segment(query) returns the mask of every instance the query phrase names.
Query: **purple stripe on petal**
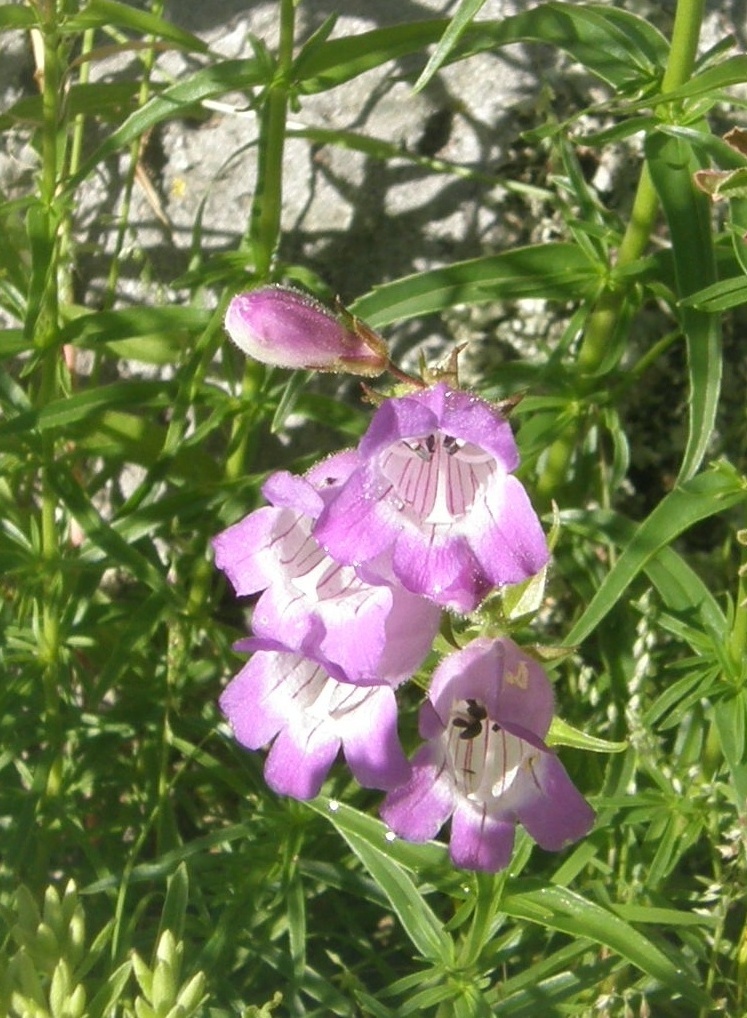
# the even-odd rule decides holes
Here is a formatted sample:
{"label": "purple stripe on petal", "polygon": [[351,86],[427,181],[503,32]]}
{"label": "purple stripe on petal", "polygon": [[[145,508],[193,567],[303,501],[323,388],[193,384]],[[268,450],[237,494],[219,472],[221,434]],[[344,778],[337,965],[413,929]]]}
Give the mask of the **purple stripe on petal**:
{"label": "purple stripe on petal", "polygon": [[412,761],[412,773],[408,782],[388,794],[380,810],[383,819],[397,835],[414,842],[422,842],[434,837],[451,814],[454,807],[454,786],[439,747],[433,743],[427,743],[416,754]]}
{"label": "purple stripe on petal", "polygon": [[545,850],[557,851],[587,834],[593,826],[595,815],[593,810],[573,784],[563,766],[552,752],[544,753],[533,765],[532,772],[526,782],[526,797],[517,808],[518,817],[533,839]]}
{"label": "purple stripe on petal", "polygon": [[311,730],[304,728],[282,730],[274,741],[266,762],[264,773],[266,782],[275,792],[304,800],[313,798],[318,795],[328,772],[334,761],[340,746],[340,740],[331,732],[321,727]]}
{"label": "purple stripe on petal", "polygon": [[491,816],[486,807],[461,800],[456,807],[451,823],[450,846],[450,855],[455,865],[463,868],[489,872],[496,872],[507,867],[510,862],[515,838],[515,827],[514,823]]}

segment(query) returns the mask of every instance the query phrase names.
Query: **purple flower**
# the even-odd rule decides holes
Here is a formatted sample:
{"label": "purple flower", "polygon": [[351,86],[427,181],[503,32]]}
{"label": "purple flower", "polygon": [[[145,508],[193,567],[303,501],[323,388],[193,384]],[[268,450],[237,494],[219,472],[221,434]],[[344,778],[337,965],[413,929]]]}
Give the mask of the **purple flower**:
{"label": "purple flower", "polygon": [[451,816],[450,856],[457,866],[494,872],[506,867],[511,859],[516,823],[520,822],[541,847],[554,851],[586,834],[593,824],[594,812],[570,780],[559,760],[543,741],[553,716],[553,696],[550,682],[539,664],[521,652],[512,641],[480,638],[445,659],[437,669],[419,720],[420,735],[427,740],[414,756],[410,781],[387,794],[381,813],[394,832],[409,841],[424,841],[433,837]]}
{"label": "purple flower", "polygon": [[396,584],[370,585],[359,578],[352,566],[344,566],[328,557],[311,534],[313,523],[341,483],[358,464],[356,453],[348,451],[318,464],[304,479],[282,471],[269,477],[262,491],[273,505],[257,510],[213,539],[217,564],[227,575],[240,596],[264,590],[253,612],[252,627],[256,636],[280,641],[286,648],[315,658],[336,678],[366,685],[397,684],[410,677],[427,655],[439,626],[440,612],[435,605]]}
{"label": "purple flower", "polygon": [[464,612],[472,611],[493,586],[518,583],[537,573],[548,560],[547,544],[538,519],[520,482],[509,473],[518,465],[518,452],[510,426],[498,410],[479,398],[440,383],[432,388],[383,402],[359,446],[360,463],[321,514],[313,533],[333,558],[345,564],[370,564],[360,573],[369,579],[381,573],[380,560],[390,561],[394,575],[410,591],[430,597],[438,604]]}
{"label": "purple flower", "polygon": [[274,791],[300,799],[310,799],[317,795],[340,747],[355,778],[366,788],[390,789],[407,780],[410,769],[397,737],[397,708],[393,690],[388,685],[365,687],[338,681],[327,673],[323,665],[312,658],[290,651],[273,640],[248,639],[236,648],[254,652],[247,664],[229,684],[220,698],[221,708],[228,717],[238,741],[253,751],[272,742],[265,766],[265,780]]}
{"label": "purple flower", "polygon": [[225,326],[230,337],[243,352],[263,363],[287,368],[337,372],[343,371],[366,376],[377,376],[386,369],[389,360],[384,340],[350,314],[341,320],[323,305],[310,296],[298,290],[276,286],[267,286],[233,298],[227,310]]}

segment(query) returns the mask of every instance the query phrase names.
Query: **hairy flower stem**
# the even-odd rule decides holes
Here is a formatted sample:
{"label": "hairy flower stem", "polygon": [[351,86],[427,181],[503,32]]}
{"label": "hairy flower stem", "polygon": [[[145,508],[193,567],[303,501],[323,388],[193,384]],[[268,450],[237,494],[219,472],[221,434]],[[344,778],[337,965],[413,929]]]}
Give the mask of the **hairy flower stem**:
{"label": "hairy flower stem", "polygon": [[[577,364],[580,388],[584,395],[594,388],[593,376],[601,369],[611,341],[619,328],[628,297],[627,289],[619,283],[606,285],[590,315],[578,355]],[[704,11],[705,0],[678,0],[669,56],[660,91],[665,94],[677,89],[689,79],[693,69]],[[615,268],[622,269],[642,256],[647,246],[656,221],[659,203],[648,168],[644,162],[639,180],[630,218],[618,251]],[[577,417],[561,433],[550,448],[536,488],[540,501],[548,502],[565,482],[571,458],[581,430],[581,421]]]}
{"label": "hairy flower stem", "polygon": [[[256,189],[250,216],[249,232],[253,252],[255,277],[258,282],[271,281],[273,273],[273,259],[278,245],[281,228],[283,157],[287,125],[288,83],[292,64],[295,26],[295,0],[280,0],[280,33],[277,64],[273,80],[268,87],[265,103],[261,115]],[[239,476],[244,468],[250,432],[247,419],[242,415],[236,415],[233,425],[226,468],[226,479],[233,479]],[[257,387],[257,366],[247,362],[241,396],[248,400]]]}

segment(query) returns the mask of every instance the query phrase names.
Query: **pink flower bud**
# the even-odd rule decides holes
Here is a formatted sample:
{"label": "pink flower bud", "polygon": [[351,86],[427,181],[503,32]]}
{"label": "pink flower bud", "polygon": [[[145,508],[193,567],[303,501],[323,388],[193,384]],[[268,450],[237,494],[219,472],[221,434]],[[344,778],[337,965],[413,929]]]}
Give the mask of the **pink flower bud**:
{"label": "pink flower bud", "polygon": [[338,319],[330,310],[310,296],[298,290],[276,286],[267,286],[232,298],[226,315],[225,327],[230,337],[244,353],[263,363],[286,368],[349,373],[373,377],[382,373],[390,362],[384,341],[364,324],[344,311]]}

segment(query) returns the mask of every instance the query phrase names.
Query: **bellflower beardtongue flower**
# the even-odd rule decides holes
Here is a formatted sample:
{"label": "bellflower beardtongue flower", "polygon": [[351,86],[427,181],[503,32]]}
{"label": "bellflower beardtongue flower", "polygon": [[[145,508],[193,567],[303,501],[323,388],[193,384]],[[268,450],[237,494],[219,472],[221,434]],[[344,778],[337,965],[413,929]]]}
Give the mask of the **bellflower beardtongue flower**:
{"label": "bellflower beardtongue flower", "polygon": [[411,593],[398,584],[370,585],[359,578],[352,566],[342,566],[324,553],[311,533],[313,523],[341,483],[358,465],[357,455],[352,451],[336,455],[316,466],[303,478],[282,471],[270,476],[262,491],[273,505],[259,509],[217,536],[213,542],[218,567],[226,573],[239,596],[263,591],[252,615],[254,636],[280,640],[287,649],[313,656],[338,678],[365,685],[398,684],[411,676],[427,655],[439,626],[440,612],[430,601]]}
{"label": "bellflower beardtongue flower", "polygon": [[265,765],[265,780],[274,791],[300,799],[316,797],[340,747],[353,774],[362,786],[384,790],[395,787],[408,779],[409,767],[397,737],[397,709],[393,689],[387,685],[364,687],[340,681],[330,676],[320,662],[289,650],[275,640],[249,639],[238,644],[236,648],[254,652],[249,661],[222,693],[220,704],[241,744],[253,751],[273,742]]}
{"label": "bellflower beardtongue flower", "polygon": [[439,383],[432,388],[383,402],[359,445],[360,463],[321,514],[313,533],[321,545],[339,562],[358,565],[360,574],[376,581],[377,560],[388,552],[395,577],[410,591],[430,597],[440,605],[463,612],[473,611],[493,586],[518,583],[539,572],[550,556],[544,534],[522,484],[509,473],[518,466],[518,452],[511,427],[498,410],[482,399]]}
{"label": "bellflower beardtongue flower", "polygon": [[507,866],[512,854],[516,822],[520,822],[540,847],[556,851],[590,831],[595,814],[573,784],[554,753],[543,742],[553,715],[553,691],[543,668],[509,640],[480,638],[445,659],[437,669],[419,719],[420,734],[427,740],[412,759],[413,771],[409,782],[388,793],[380,813],[395,833],[410,841],[423,841],[433,837],[451,816],[450,856],[458,867],[495,872]]}
{"label": "bellflower beardtongue flower", "polygon": [[346,321],[337,317],[320,302],[298,290],[276,286],[267,286],[232,298],[225,319],[225,327],[230,337],[243,352],[262,363],[287,368],[350,373],[370,377],[380,375],[390,362],[384,340],[352,316]]}

